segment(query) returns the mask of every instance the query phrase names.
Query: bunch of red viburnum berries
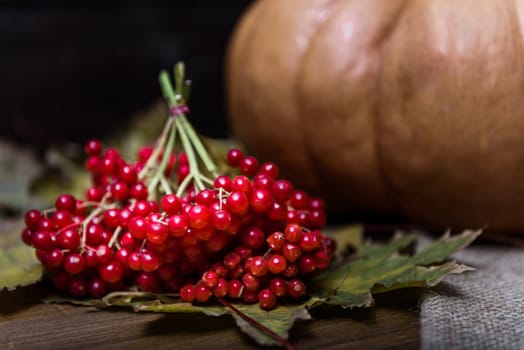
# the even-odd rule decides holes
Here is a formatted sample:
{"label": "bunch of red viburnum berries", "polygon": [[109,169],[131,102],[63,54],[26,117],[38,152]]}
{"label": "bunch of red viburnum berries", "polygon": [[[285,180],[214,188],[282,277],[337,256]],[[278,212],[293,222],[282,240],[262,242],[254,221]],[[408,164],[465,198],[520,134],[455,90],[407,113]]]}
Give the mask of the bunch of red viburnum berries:
{"label": "bunch of red viburnum berries", "polygon": [[88,141],[84,147],[88,157],[85,166],[92,176],[92,183],[82,200],[66,193],[57,197],[54,208],[46,210],[29,210],[25,215],[26,228],[22,232],[23,241],[34,248],[39,260],[52,277],[55,287],[76,296],[99,298],[112,291],[125,290],[135,286],[144,291],[178,293],[182,301],[204,303],[213,298],[240,299],[247,303],[259,303],[263,309],[273,309],[280,298],[299,298],[305,295],[308,277],[329,266],[336,242],[321,233],[326,221],[324,202],[294,187],[290,181],[279,178],[279,168],[272,162],[260,163],[255,157],[245,155],[238,149],[231,149],[227,154],[228,170],[220,175],[214,162],[186,117],[187,84],[183,79],[183,66],[179,64],[175,68],[176,90],[172,86],[167,72],[161,72],[160,82],[171,112],[164,129],[153,147],[142,147],[135,162],[126,162],[115,148],[105,148],[99,140]]}

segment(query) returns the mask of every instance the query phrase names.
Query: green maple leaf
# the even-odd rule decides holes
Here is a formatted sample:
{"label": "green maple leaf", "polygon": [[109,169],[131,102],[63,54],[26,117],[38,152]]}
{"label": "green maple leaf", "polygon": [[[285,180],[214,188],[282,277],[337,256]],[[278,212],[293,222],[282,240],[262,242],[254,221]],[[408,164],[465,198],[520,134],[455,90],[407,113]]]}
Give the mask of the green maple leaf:
{"label": "green maple leaf", "polygon": [[345,308],[358,307],[370,307],[373,303],[372,293],[381,293],[396,289],[410,287],[431,287],[439,283],[445,276],[455,273],[460,273],[473,269],[467,266],[459,264],[453,261],[443,262],[449,255],[461,249],[469,244],[479,235],[481,231],[466,231],[461,234],[452,237],[447,234],[421,251],[411,256],[399,254],[399,251],[415,242],[416,237],[412,235],[398,236],[389,244],[382,246],[364,245],[359,249],[358,254],[361,258],[346,264],[341,265],[324,273],[314,280],[312,287],[312,295],[318,298],[320,303],[339,305]]}
{"label": "green maple leaf", "polygon": [[37,282],[42,278],[43,270],[42,266],[36,258],[34,249],[23,244],[20,239],[20,233],[23,226],[20,222],[9,226],[5,222],[0,227],[1,228],[9,227],[9,231],[0,234],[0,291],[4,289],[13,290],[19,286],[29,285]]}

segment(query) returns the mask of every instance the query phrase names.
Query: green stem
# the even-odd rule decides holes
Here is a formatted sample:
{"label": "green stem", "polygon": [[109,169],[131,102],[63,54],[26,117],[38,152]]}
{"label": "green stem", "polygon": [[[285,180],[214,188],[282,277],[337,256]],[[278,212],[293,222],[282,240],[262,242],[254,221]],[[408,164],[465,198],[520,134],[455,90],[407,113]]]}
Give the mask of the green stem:
{"label": "green stem", "polygon": [[120,227],[119,225],[115,230],[108,244],[109,248],[112,248],[115,244],[117,241],[119,235],[122,229],[121,225]]}
{"label": "green stem", "polygon": [[155,198],[155,192],[154,190],[158,184],[167,166],[170,156],[172,150],[175,142],[176,134],[176,125],[171,124],[171,128],[166,146],[164,150],[164,154],[160,165],[154,177],[148,186],[148,190],[150,199]]}
{"label": "green stem", "polygon": [[181,197],[182,195],[185,191],[187,187],[193,178],[192,174],[188,174],[180,184],[176,193],[177,197]]}
{"label": "green stem", "polygon": [[166,100],[170,108],[178,105],[178,102],[170,80],[169,75],[166,70],[162,70],[159,76],[159,81],[164,97]]}
{"label": "green stem", "polygon": [[205,188],[201,180],[200,176],[200,172],[198,166],[198,162],[196,157],[191,143],[180,119],[181,118],[176,118],[175,123],[179,130],[182,144],[184,150],[188,158],[189,165],[190,171],[190,175],[192,175],[194,179],[196,188],[198,190]]}
{"label": "green stem", "polygon": [[200,138],[194,129],[185,116],[180,117],[182,124],[185,128],[189,138],[193,144],[197,152],[202,160],[208,171],[210,173],[215,177],[217,176],[217,168],[211,157],[207,151],[206,147],[203,144]]}
{"label": "green stem", "polygon": [[166,123],[155,146],[151,155],[148,159],[144,167],[138,176],[139,180],[142,180],[150,169],[152,168],[154,163],[156,162],[158,157],[160,153],[164,148],[167,136],[171,127],[173,122],[172,118],[169,118]]}
{"label": "green stem", "polygon": [[160,178],[160,182],[164,190],[165,194],[171,194],[173,193],[171,188],[167,180],[163,174],[162,175]]}

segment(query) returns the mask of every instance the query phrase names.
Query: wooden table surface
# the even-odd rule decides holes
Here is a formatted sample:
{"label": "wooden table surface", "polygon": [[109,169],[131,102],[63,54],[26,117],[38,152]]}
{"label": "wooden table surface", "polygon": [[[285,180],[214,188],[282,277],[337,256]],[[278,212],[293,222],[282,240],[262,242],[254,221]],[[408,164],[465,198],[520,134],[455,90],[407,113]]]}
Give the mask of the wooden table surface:
{"label": "wooden table surface", "polygon": [[[62,304],[44,304],[39,301],[50,291],[44,284],[20,288],[12,292],[2,291],[0,295],[0,349],[138,349],[142,350],[149,349],[254,349],[258,347],[256,343],[237,329],[231,316],[209,317],[198,314],[175,314],[135,313],[124,310],[98,310],[92,307],[85,307]],[[417,304],[420,290],[405,290],[377,296],[375,308],[346,310],[322,308],[312,310],[313,321],[300,322],[290,331],[290,339],[297,349],[410,349],[419,347],[419,325]]]}

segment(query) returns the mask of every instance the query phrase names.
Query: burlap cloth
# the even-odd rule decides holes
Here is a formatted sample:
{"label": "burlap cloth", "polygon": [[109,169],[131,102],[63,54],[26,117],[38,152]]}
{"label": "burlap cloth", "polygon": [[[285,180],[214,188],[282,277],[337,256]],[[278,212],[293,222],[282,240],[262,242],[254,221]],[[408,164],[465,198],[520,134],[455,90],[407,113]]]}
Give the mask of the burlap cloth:
{"label": "burlap cloth", "polygon": [[422,349],[428,350],[439,349],[524,349],[524,250],[505,247],[485,246],[474,245],[452,256],[460,262],[475,267],[475,271],[450,276],[436,289],[427,293],[421,303],[421,337]]}

